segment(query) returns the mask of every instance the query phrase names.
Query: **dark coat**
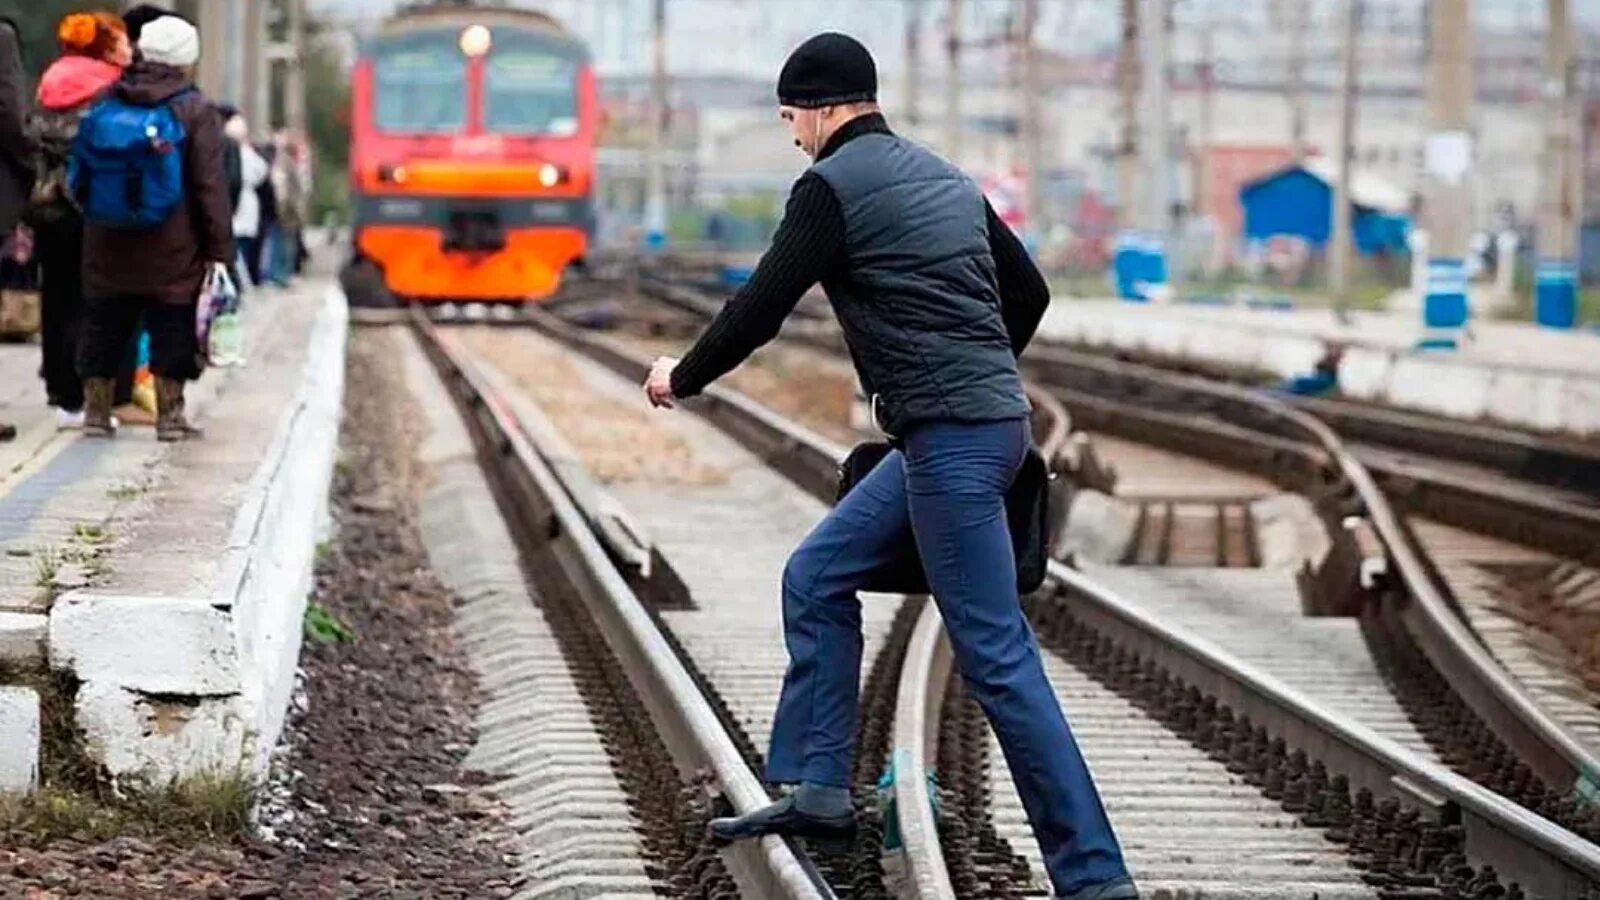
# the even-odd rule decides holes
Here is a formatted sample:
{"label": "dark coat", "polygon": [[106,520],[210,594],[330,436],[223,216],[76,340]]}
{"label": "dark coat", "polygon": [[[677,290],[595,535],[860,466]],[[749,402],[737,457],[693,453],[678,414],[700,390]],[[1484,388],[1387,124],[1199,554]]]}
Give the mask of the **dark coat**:
{"label": "dark coat", "polygon": [[11,231],[21,217],[31,189],[33,165],[31,145],[25,134],[25,111],[29,107],[19,40],[14,24],[0,17],[0,237]]}
{"label": "dark coat", "polygon": [[[192,90],[172,101],[172,110],[186,132],[183,154],[185,200],[163,223],[151,230],[128,231],[87,223],[85,231],[85,293],[92,296],[123,296],[155,299],[165,303],[182,304],[195,302],[210,263],[231,263],[235,254],[231,229],[231,206],[223,161],[225,140],[219,119],[208,100],[198,91]],[[189,77],[177,68],[140,60],[130,67],[114,90],[126,102],[153,107],[192,87]]]}

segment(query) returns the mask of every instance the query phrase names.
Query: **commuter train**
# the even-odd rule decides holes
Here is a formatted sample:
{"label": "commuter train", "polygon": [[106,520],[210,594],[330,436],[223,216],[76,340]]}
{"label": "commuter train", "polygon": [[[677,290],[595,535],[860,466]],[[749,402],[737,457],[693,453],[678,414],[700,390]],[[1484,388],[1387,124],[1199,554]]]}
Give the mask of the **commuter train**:
{"label": "commuter train", "polygon": [[566,268],[583,259],[594,231],[595,146],[600,114],[594,71],[586,45],[549,15],[531,11],[438,4],[407,9],[387,20],[362,46],[353,75],[350,172],[353,203],[354,261],[376,271],[389,295],[411,302],[474,301],[533,301],[554,293]]}

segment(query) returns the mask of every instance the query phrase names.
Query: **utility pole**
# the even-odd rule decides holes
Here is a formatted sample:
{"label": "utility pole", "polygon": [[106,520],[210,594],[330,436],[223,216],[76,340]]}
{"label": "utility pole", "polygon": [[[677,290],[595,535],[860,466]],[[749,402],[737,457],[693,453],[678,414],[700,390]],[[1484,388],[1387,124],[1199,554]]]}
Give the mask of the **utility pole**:
{"label": "utility pole", "polygon": [[904,40],[905,66],[905,87],[904,91],[905,117],[909,125],[916,125],[920,123],[921,41],[921,24],[923,0],[906,0],[906,23]]}
{"label": "utility pole", "polygon": [[1126,231],[1134,229],[1137,218],[1137,169],[1139,157],[1139,125],[1138,118],[1141,71],[1139,40],[1139,0],[1121,0],[1121,39],[1117,64],[1117,76],[1120,104],[1120,133],[1115,152],[1119,230]]}
{"label": "utility pole", "polygon": [[1297,162],[1304,160],[1309,151],[1307,137],[1307,94],[1305,74],[1307,37],[1309,12],[1308,0],[1286,0],[1286,24],[1289,31],[1287,76],[1285,80],[1285,90],[1291,118],[1290,136],[1293,155]]}
{"label": "utility pole", "polygon": [[1328,262],[1333,305],[1336,318],[1342,322],[1348,317],[1349,283],[1349,269],[1352,259],[1352,209],[1351,184],[1354,161],[1354,141],[1358,95],[1357,64],[1362,0],[1345,0],[1343,12],[1343,39],[1341,45],[1341,90],[1340,94],[1336,183],[1333,190],[1331,239]]}
{"label": "utility pole", "polygon": [[1040,71],[1036,33],[1039,11],[1039,0],[1021,0],[1021,46],[1020,112],[1023,160],[1027,175],[1026,207],[1029,226],[1036,237],[1042,238],[1048,229],[1044,198],[1044,179],[1045,173]]}
{"label": "utility pole", "polygon": [[280,85],[283,93],[282,121],[261,124],[285,127],[296,133],[303,134],[305,126],[305,55],[304,0],[276,0],[282,24],[281,40],[268,40],[264,53],[269,77],[264,91],[268,97],[272,96],[271,85]]}
{"label": "utility pole", "polygon": [[[1577,229],[1582,187],[1578,167],[1577,66],[1574,57],[1574,37],[1569,0],[1547,0],[1548,18],[1543,90],[1545,135],[1540,162],[1540,188],[1536,237],[1537,261],[1534,301],[1535,320],[1541,324],[1567,328],[1575,323]],[[1511,260],[1501,260],[1500,265],[1511,265]]]}
{"label": "utility pole", "polygon": [[1214,139],[1215,97],[1214,22],[1208,18],[1200,33],[1200,46],[1201,60],[1198,76],[1198,139],[1193,151],[1192,181],[1196,212],[1206,210],[1209,187],[1207,169],[1209,162],[1208,158]]}
{"label": "utility pole", "polygon": [[951,162],[959,166],[961,162],[963,128],[961,99],[962,77],[961,65],[963,0],[948,0],[946,48],[947,55],[945,129],[945,151]]}
{"label": "utility pole", "polygon": [[1138,222],[1139,228],[1165,236],[1170,232],[1172,203],[1170,191],[1171,159],[1169,55],[1171,0],[1146,0],[1144,7],[1151,13],[1150,20],[1142,31],[1145,76],[1142,80],[1142,111],[1145,117],[1141,130],[1143,139],[1140,143],[1142,202]]}
{"label": "utility pole", "polygon": [[651,37],[652,73],[650,88],[650,117],[647,152],[645,225],[647,245],[654,247],[660,247],[665,241],[666,219],[666,178],[665,165],[668,95],[666,52],[666,23],[665,0],[653,0]]}
{"label": "utility pole", "polygon": [[1423,309],[1424,326],[1432,331],[1424,341],[1425,346],[1455,347],[1456,333],[1467,321],[1468,305],[1465,259],[1468,252],[1472,220],[1471,179],[1474,149],[1472,143],[1472,105],[1475,91],[1470,0],[1432,0],[1429,18],[1429,52],[1426,85],[1427,121],[1422,192],[1430,253]]}

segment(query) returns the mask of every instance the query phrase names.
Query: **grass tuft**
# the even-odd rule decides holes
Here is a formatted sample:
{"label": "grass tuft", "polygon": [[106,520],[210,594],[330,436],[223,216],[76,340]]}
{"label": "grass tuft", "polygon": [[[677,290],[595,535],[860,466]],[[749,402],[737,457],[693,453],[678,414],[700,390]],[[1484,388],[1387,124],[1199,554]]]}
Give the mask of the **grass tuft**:
{"label": "grass tuft", "polygon": [[0,665],[0,681],[26,685],[38,691],[41,703],[40,790],[28,795],[0,794],[0,844],[41,846],[60,839],[97,841],[126,836],[184,844],[235,840],[248,835],[258,787],[244,771],[207,772],[157,785],[137,778],[124,778],[116,789],[105,771],[83,752],[83,735],[75,720],[75,699],[80,684],[70,672],[58,669],[43,673],[12,671]]}
{"label": "grass tuft", "polygon": [[169,782],[161,787],[127,787],[121,797],[100,796],[98,790],[49,785],[30,795],[0,795],[0,835],[19,843],[40,846],[59,839],[102,841],[125,836],[164,840],[180,844],[239,840],[248,835],[257,792],[254,781],[241,773],[205,773]]}
{"label": "grass tuft", "polygon": [[304,619],[304,629],[307,637],[323,644],[344,643],[353,640],[355,635],[352,629],[318,601],[312,600],[307,607]]}

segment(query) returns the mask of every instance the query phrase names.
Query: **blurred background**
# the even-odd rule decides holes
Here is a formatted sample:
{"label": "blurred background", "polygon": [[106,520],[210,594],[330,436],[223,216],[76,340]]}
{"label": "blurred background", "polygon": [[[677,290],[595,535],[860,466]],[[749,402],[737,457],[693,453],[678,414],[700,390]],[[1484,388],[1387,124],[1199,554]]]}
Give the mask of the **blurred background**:
{"label": "blurred background", "polygon": [[[603,244],[702,247],[754,258],[775,226],[790,184],[806,164],[777,120],[772,85],[788,50],[817,30],[840,29],[866,42],[879,61],[882,100],[895,128],[952,156],[972,174],[1027,242],[1064,296],[1159,295],[1199,302],[1345,303],[1356,309],[1416,305],[1425,256],[1464,258],[1476,312],[1534,316],[1532,282],[1542,270],[1578,272],[1577,319],[1600,319],[1600,4],[1591,0],[634,0],[550,0],[506,5],[543,9],[588,43],[596,64],[604,111],[598,163],[598,240]],[[348,70],[361,40],[400,5],[389,0],[177,0],[170,6],[200,18],[212,41],[264,26],[270,38],[259,50],[215,54],[201,80],[264,126],[304,127],[317,156],[317,218],[339,220],[347,214]],[[28,35],[36,64],[49,58],[52,25],[63,12],[96,4],[58,0],[0,0]],[[1156,274],[1117,272],[1117,251],[1140,243],[1159,248]],[[304,45],[277,50],[271,35],[289,35],[292,17],[302,18]]]}

